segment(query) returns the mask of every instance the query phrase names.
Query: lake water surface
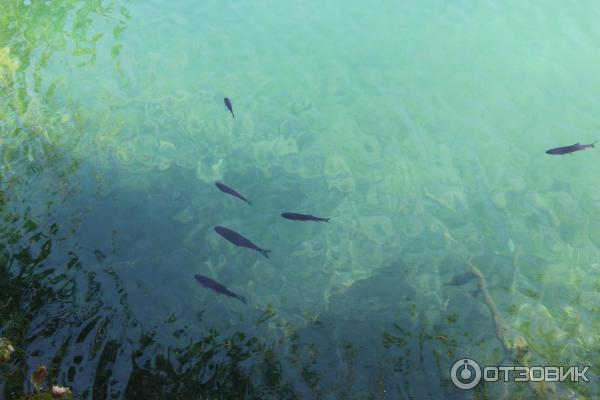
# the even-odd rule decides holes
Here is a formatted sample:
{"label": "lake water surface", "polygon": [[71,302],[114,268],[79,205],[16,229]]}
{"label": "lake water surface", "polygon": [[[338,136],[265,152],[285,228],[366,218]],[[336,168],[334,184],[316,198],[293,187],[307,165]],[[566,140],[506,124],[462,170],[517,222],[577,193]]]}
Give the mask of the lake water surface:
{"label": "lake water surface", "polygon": [[[29,377],[38,363],[48,366],[50,382],[70,387],[77,399],[459,399],[600,398],[600,168],[598,148],[563,156],[545,155],[547,148],[600,140],[600,4],[596,1],[379,1],[249,1],[1,0],[0,23],[0,336],[11,339],[17,350],[11,363],[1,366],[0,398],[13,399],[32,390]],[[588,383],[481,383],[469,392],[454,387],[450,375],[451,364],[465,356],[483,365],[590,366]],[[218,224],[235,230],[272,252],[269,259],[226,242],[212,230]],[[247,298],[248,305],[207,290],[195,281],[194,274],[207,275]],[[285,210],[332,218],[330,223],[301,223],[280,218]],[[253,201],[253,207],[218,191],[213,182],[223,181]],[[475,268],[483,278],[460,283],[460,275]],[[222,103],[225,96],[232,100],[235,120]]]}

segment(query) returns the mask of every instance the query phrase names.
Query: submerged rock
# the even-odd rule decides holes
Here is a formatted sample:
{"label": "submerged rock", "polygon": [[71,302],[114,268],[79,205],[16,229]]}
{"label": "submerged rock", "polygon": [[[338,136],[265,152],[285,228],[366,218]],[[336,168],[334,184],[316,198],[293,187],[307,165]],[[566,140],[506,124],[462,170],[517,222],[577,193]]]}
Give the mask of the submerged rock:
{"label": "submerged rock", "polygon": [[190,206],[188,206],[176,214],[173,218],[176,221],[185,224],[191,222],[193,219],[193,214],[192,210]]}

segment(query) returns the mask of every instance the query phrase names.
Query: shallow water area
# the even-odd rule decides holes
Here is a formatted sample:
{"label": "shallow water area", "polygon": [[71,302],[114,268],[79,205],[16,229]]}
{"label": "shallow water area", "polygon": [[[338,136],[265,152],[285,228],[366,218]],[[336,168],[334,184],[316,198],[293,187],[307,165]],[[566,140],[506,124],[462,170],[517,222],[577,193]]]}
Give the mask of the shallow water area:
{"label": "shallow water area", "polygon": [[[529,4],[521,2],[387,2],[367,7],[361,2],[234,2],[57,0],[50,3],[6,0],[0,22],[0,337],[9,338],[17,350],[11,361],[0,365],[0,398],[17,399],[33,390],[29,378],[39,363],[48,366],[48,381],[66,386],[80,399],[221,398],[377,399],[500,398],[599,398],[600,297],[600,167],[596,148],[563,156],[547,156],[546,149],[597,140],[597,109],[600,99],[598,6],[594,2]],[[590,382],[488,382],[466,392],[453,385],[449,371],[456,360],[469,357],[481,365],[588,366]],[[212,230],[218,224],[237,231],[271,253],[268,258],[225,241]],[[195,273],[209,276],[247,299],[248,304],[212,292],[196,283]],[[330,218],[331,222],[296,222],[281,218],[281,212],[299,212]],[[223,181],[253,202],[249,205],[216,189],[214,182]],[[231,98],[235,119],[224,106],[223,97]]]}

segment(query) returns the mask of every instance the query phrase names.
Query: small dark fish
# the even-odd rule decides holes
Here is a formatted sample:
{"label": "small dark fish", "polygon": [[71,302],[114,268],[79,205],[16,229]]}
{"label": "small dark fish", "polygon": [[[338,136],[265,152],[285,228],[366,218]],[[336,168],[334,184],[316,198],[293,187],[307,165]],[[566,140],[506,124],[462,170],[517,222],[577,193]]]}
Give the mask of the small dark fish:
{"label": "small dark fish", "polygon": [[250,205],[252,205],[252,203],[236,191],[228,186],[221,182],[216,182],[215,184],[218,189],[225,193],[233,196],[238,198],[242,200]]}
{"label": "small dark fish", "polygon": [[325,218],[315,217],[315,216],[296,213],[295,213],[286,212],[281,214],[282,217],[286,219],[298,221],[316,221],[329,222],[331,218]]}
{"label": "small dark fish", "polygon": [[578,151],[584,150],[588,148],[592,148],[596,147],[593,145],[597,142],[594,142],[590,144],[586,144],[582,145],[578,143],[568,146],[554,148],[546,151],[546,154],[556,155],[560,155],[572,153]]}
{"label": "small dark fish", "polygon": [[232,104],[229,98],[225,97],[224,100],[224,102],[226,106],[231,113],[233,118],[235,118],[234,116],[233,107],[232,109]]}
{"label": "small dark fish", "polygon": [[246,248],[260,252],[264,257],[269,258],[267,254],[271,252],[271,250],[262,249],[253,243],[248,239],[236,232],[227,228],[220,226],[214,228],[215,232],[230,242],[237,246]]}
{"label": "small dark fish", "polygon": [[245,297],[237,294],[233,292],[228,289],[223,285],[203,275],[198,274],[194,277],[201,285],[223,295],[230,297],[237,298],[245,304],[247,304]]}

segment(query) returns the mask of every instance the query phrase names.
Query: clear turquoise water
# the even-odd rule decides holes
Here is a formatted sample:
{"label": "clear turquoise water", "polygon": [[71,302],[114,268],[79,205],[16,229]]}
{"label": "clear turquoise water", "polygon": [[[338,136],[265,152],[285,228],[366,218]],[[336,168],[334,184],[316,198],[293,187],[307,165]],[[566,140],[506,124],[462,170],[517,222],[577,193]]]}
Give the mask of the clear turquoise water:
{"label": "clear turquoise water", "polygon": [[[10,337],[22,351],[6,370],[16,384],[0,383],[6,398],[30,387],[27,378],[39,362],[52,366],[50,379],[70,387],[81,398],[313,398],[317,399],[480,398],[598,398],[600,330],[600,166],[596,149],[560,157],[543,154],[548,148],[598,140],[600,7],[594,2],[450,1],[317,2],[63,1],[27,4],[5,0],[10,17],[0,29],[2,183],[3,305],[11,299],[13,312],[3,319],[0,336]],[[453,362],[467,356],[485,365],[515,365],[496,336],[491,314],[473,282],[459,287],[447,284],[471,264],[479,267],[512,340],[520,336],[528,343],[527,365],[590,365],[590,383],[546,385],[543,389],[512,383],[487,384],[467,393],[451,386],[449,371]],[[270,259],[228,244],[212,231],[217,224],[233,228],[273,252]],[[205,290],[192,279],[198,272],[212,277],[248,299],[248,306]],[[333,218],[330,224],[293,223],[278,216],[287,210]],[[252,208],[217,191],[212,183],[221,179],[254,201]],[[222,102],[230,96],[237,117],[233,120]]]}

